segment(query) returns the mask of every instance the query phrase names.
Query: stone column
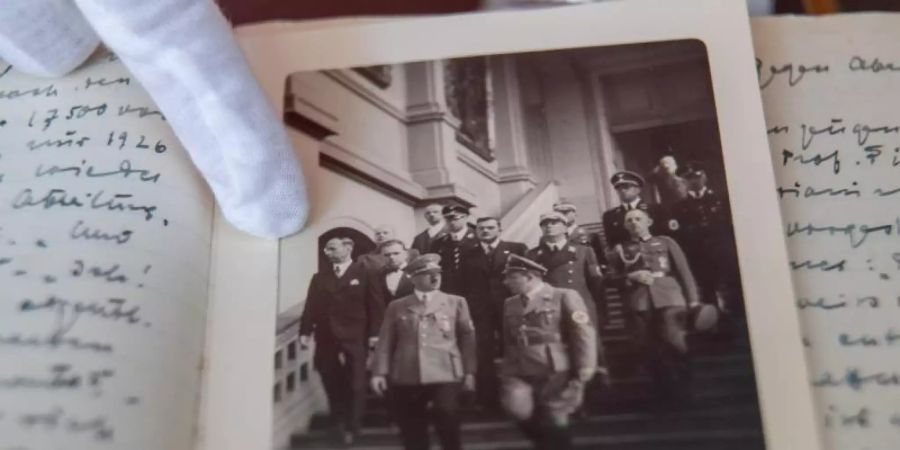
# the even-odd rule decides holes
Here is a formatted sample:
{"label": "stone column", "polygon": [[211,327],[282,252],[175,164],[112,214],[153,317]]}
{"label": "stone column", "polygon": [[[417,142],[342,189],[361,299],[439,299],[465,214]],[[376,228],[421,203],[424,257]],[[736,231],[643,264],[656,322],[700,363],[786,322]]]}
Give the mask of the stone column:
{"label": "stone column", "polygon": [[528,150],[521,89],[519,81],[515,56],[500,56],[489,58],[494,105],[495,154],[500,182],[501,210],[505,212],[523,195],[536,186],[536,180],[532,174],[528,156]]}

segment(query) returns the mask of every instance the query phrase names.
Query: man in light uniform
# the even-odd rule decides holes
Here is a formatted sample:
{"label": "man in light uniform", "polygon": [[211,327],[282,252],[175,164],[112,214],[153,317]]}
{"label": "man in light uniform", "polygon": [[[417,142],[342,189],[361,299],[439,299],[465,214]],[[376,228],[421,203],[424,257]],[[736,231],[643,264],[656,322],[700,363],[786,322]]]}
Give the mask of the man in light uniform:
{"label": "man in light uniform", "polygon": [[524,434],[541,450],[566,450],[572,446],[568,429],[569,417],[582,403],[585,384],[594,376],[597,364],[596,331],[590,320],[585,303],[576,291],[547,285],[542,279],[547,269],[534,261],[511,254],[505,270],[506,282],[514,294],[504,302],[504,354],[500,369],[501,383],[501,403],[504,409],[517,423]]}
{"label": "man in light uniform", "polygon": [[375,350],[371,388],[379,395],[384,395],[387,389],[391,389],[391,400],[395,409],[394,416],[400,427],[404,448],[408,450],[426,450],[430,449],[429,420],[433,420],[442,450],[457,450],[461,448],[460,436],[459,399],[460,389],[473,390],[476,367],[475,330],[464,298],[440,291],[441,277],[440,257],[435,254],[425,254],[409,263],[404,270],[410,275],[415,288],[414,293],[390,303],[384,317]]}

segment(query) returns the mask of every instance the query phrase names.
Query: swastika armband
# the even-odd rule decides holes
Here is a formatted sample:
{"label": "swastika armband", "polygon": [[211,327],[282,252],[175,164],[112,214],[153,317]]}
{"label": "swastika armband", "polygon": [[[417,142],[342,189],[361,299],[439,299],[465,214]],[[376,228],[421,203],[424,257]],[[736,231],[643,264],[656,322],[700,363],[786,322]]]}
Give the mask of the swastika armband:
{"label": "swastika armband", "polygon": [[585,325],[589,323],[589,317],[585,311],[576,311],[572,313],[572,321],[580,325]]}

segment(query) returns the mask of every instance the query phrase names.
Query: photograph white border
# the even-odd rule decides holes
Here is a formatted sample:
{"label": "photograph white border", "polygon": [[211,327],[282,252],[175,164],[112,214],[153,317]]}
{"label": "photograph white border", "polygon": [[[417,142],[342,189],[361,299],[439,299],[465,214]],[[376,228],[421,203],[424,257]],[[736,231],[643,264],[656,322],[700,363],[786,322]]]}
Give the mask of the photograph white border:
{"label": "photograph white border", "polygon": [[[238,28],[238,40],[273,106],[281,116],[286,76],[294,72],[472,56],[699,38],[707,47],[734,223],[767,450],[800,450],[821,448],[790,276],[755,69],[749,23],[744,2],[731,0],[694,0],[685,3],[668,0],[631,0],[565,7],[402,19],[365,19],[306,24],[271,23]],[[212,297],[199,449],[267,449],[272,433],[271,393],[277,300],[277,244],[251,250],[253,243],[239,238],[220,221],[217,226],[218,253],[214,262]],[[307,180],[314,180],[313,172],[319,169],[317,154],[299,154]],[[324,207],[314,197],[310,228],[315,229],[316,210]]]}

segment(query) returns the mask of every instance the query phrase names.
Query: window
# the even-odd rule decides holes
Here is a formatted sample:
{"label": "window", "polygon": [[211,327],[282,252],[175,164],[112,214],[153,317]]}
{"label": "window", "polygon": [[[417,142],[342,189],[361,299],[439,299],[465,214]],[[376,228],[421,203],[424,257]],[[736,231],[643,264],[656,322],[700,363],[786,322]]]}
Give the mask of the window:
{"label": "window", "polygon": [[279,350],[275,352],[275,369],[277,370],[282,368],[283,364],[283,357],[282,352],[283,351]]}
{"label": "window", "polygon": [[491,147],[490,126],[490,92],[487,59],[482,57],[446,60],[445,65],[445,91],[449,111],[461,122],[456,137],[459,142],[487,161],[494,161],[494,153]]}
{"label": "window", "polygon": [[275,403],[280,402],[282,397],[281,392],[281,388],[280,383],[276,383],[273,389],[273,398]]}
{"label": "window", "polygon": [[300,368],[299,374],[300,382],[306,382],[308,379],[309,373],[308,375],[309,367],[308,369],[309,364],[307,363],[303,363]]}
{"label": "window", "polygon": [[288,375],[285,380],[286,390],[287,393],[292,393],[295,389],[296,379],[295,377],[296,373],[292,371]]}
{"label": "window", "polygon": [[296,350],[297,346],[297,342],[295,341],[291,341],[287,346],[287,355],[288,361],[293,361],[295,360],[297,356],[297,352]]}

